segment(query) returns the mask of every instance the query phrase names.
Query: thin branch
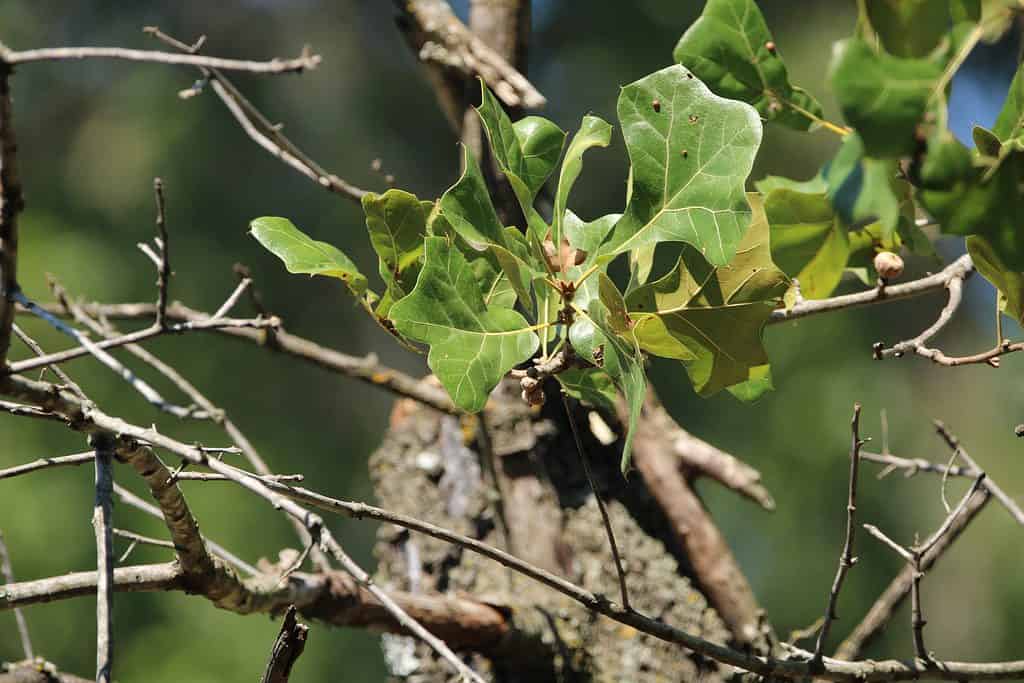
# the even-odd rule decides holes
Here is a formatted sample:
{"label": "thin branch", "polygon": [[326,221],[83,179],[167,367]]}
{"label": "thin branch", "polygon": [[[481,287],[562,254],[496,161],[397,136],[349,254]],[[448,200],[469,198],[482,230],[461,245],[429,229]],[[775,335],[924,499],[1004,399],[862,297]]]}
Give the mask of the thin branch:
{"label": "thin branch", "polygon": [[[934,425],[938,434],[950,448],[959,453],[959,457],[974,471],[973,477],[983,471],[960,443],[959,439],[940,420],[935,420]],[[986,488],[1010,513],[1019,524],[1024,525],[1024,512],[1014,499],[1009,496],[1004,490],[987,476],[984,481]]]}
{"label": "thin branch", "polygon": [[560,393],[566,416],[569,422],[579,458],[587,480],[598,506],[609,542],[617,574],[623,607],[627,610],[631,610],[628,595],[625,571],[618,547],[608,511],[599,491],[572,412],[568,397],[564,393]]}
{"label": "thin branch", "polygon": [[14,131],[12,97],[9,83],[13,70],[10,65],[0,60],[0,369],[5,365],[10,344],[10,335],[15,313],[13,296],[19,289],[17,280],[18,230],[18,214],[23,210],[24,204],[17,166],[17,145]]}
{"label": "thin branch", "polygon": [[[159,261],[157,265],[158,278],[157,283],[158,290],[157,309],[155,324],[162,328],[166,327],[166,310],[168,299],[169,282],[172,274],[170,264],[169,239],[166,224],[166,211],[163,187],[163,181],[159,178],[154,178],[154,190],[157,213],[156,214],[156,225],[159,237],[158,245],[159,251]],[[221,317],[215,314],[214,318]]]}
{"label": "thin branch", "polygon": [[[454,415],[461,414],[443,389],[381,364],[374,353],[363,357],[354,357],[320,345],[312,341],[287,332],[280,325],[280,320],[274,317],[273,336],[267,334],[267,330],[242,328],[237,326],[219,328],[215,325],[209,327],[235,339],[241,339],[302,360],[327,370],[382,388],[400,396],[412,399],[442,412]],[[91,316],[109,319],[151,319],[155,314],[155,307],[149,303],[130,303],[126,304],[83,304],[82,309]],[[201,325],[212,320],[207,314],[189,308],[179,303],[173,303],[168,310],[168,317],[180,321],[178,325]],[[54,315],[69,315],[61,304],[55,303],[42,307]],[[22,372],[25,368],[20,364],[15,364],[11,371]],[[102,347],[110,342],[99,341],[98,345]],[[127,343],[138,341],[132,338]],[[76,353],[73,357],[84,354]]]}
{"label": "thin branch", "polygon": [[240,60],[114,47],[80,47],[46,48],[21,51],[15,51],[0,43],[0,62],[9,67],[30,62],[90,59],[113,59],[160,64],[210,68],[260,74],[278,74],[299,72],[315,69],[321,61],[321,57],[306,50],[299,57],[291,59],[273,59],[269,61]]}
{"label": "thin branch", "polygon": [[[151,404],[161,410],[181,418],[190,417],[192,413],[188,409],[169,403],[153,388],[89,338],[86,334],[66,324],[61,320],[37,306],[19,291],[14,299],[59,331],[67,335],[79,343],[84,351],[90,354],[109,369],[116,374]],[[42,356],[32,360],[40,361],[47,356]]]}
{"label": "thin branch", "polygon": [[[321,187],[360,203],[366,191],[351,184],[328,171],[301,150],[281,132],[280,126],[272,124],[238,89],[218,68],[199,67],[204,79],[210,82],[212,88],[248,136],[261,147]],[[162,32],[159,28],[151,26],[142,29],[159,40],[188,54],[195,54],[203,41],[188,45]]]}
{"label": "thin branch", "polygon": [[97,562],[96,653],[96,683],[109,683],[113,678],[113,653],[114,645],[113,622],[113,599],[114,565],[112,530],[113,490],[112,445],[106,435],[93,435],[92,440],[95,451],[95,500],[92,521],[95,533]]}
{"label": "thin branch", "polygon": [[926,346],[927,342],[941,332],[950,321],[962,302],[962,294],[964,275],[951,277],[947,283],[948,299],[935,322],[917,336],[912,339],[898,343],[889,348],[876,349],[875,358],[879,360],[891,357],[900,357],[909,352],[937,360],[935,354],[942,354],[935,349],[931,349]]}
{"label": "thin branch", "polygon": [[[15,609],[14,614],[23,651],[26,660],[34,659],[32,644],[27,625],[24,615],[20,609]],[[1,531],[0,533],[0,573],[3,576],[5,583],[14,583],[15,579],[9,553]]]}
{"label": "thin branch", "polygon": [[285,613],[279,633],[272,648],[270,659],[261,679],[261,683],[287,683],[290,677],[292,667],[304,650],[308,634],[308,627],[297,622],[295,605],[290,605]]}
{"label": "thin branch", "polygon": [[895,541],[890,538],[876,526],[869,524],[864,524],[863,527],[869,534],[888,547],[909,563],[913,563],[914,560],[912,552]]}
{"label": "thin branch", "polygon": [[812,667],[821,668],[824,649],[833,621],[837,619],[836,608],[838,597],[847,573],[858,560],[853,555],[853,547],[855,536],[856,499],[860,457],[860,450],[864,443],[859,434],[859,423],[861,404],[855,403],[851,425],[850,469],[847,508],[846,536],[835,578],[830,591],[822,625],[817,638],[813,657],[811,663]]}
{"label": "thin branch", "polygon": [[62,422],[66,422],[65,418],[57,414],[40,409],[34,406],[20,404],[18,403],[0,400],[0,412],[6,412],[14,416],[27,417]]}
{"label": "thin branch", "polygon": [[967,279],[974,271],[974,265],[969,255],[963,255],[939,272],[914,281],[825,299],[815,300],[807,300],[788,309],[778,309],[772,312],[769,324],[779,323],[819,314],[912,297],[945,289],[952,279]]}
{"label": "thin branch", "polygon": [[[273,329],[280,325],[280,320],[275,317],[250,319],[210,318],[190,320],[161,328],[155,325],[111,339],[91,342],[91,348],[105,350],[143,341],[148,339],[166,334],[179,334],[193,331],[220,330],[233,329],[237,330],[249,328],[256,330],[269,328]],[[93,353],[80,339],[82,345],[74,348],[10,364],[8,373],[23,373],[33,369],[64,362]],[[15,297],[27,311],[37,314],[45,313],[49,315],[54,314],[46,308],[36,305],[19,293]],[[150,314],[155,315],[155,309],[150,304]]]}
{"label": "thin branch", "polygon": [[[17,337],[37,356],[42,356],[46,354],[38,343],[26,333],[15,323],[11,329]],[[52,366],[47,369],[52,370],[59,380],[75,392],[80,397],[84,399],[86,398],[83,390],[62,369],[56,366]]]}
{"label": "thin branch", "polygon": [[[854,660],[872,640],[881,632],[910,592],[915,572],[914,568],[908,564],[891,582],[878,598],[861,621],[851,632],[837,649],[836,658],[844,660]],[[986,487],[982,495],[971,498],[962,514],[956,517],[946,533],[933,544],[930,550],[923,555],[920,567],[921,571],[928,571],[940,558],[992,498]]]}
{"label": "thin branch", "polygon": [[13,477],[53,467],[70,466],[78,466],[89,462],[93,462],[95,457],[94,452],[90,451],[66,456],[59,456],[51,458],[41,458],[31,462],[0,470],[0,479]]}
{"label": "thin branch", "polygon": [[140,544],[173,549],[175,548],[174,543],[149,537],[132,532],[117,528],[113,528],[112,532],[114,536],[130,540],[134,544]]}
{"label": "thin branch", "polygon": [[92,683],[92,679],[86,679],[60,671],[57,666],[40,658],[35,658],[18,662],[8,663],[0,662],[0,683]]}

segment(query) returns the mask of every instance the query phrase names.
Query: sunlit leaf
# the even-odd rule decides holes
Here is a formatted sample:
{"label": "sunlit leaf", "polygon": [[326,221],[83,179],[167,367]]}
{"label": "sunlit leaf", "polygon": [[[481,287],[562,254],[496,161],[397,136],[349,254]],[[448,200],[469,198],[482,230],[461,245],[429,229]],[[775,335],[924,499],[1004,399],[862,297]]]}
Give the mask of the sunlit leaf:
{"label": "sunlit leaf", "polygon": [[581,126],[570,142],[560,170],[554,205],[552,239],[555,244],[560,244],[563,236],[562,224],[567,208],[568,197],[582,169],[583,154],[592,147],[607,147],[611,138],[612,126],[600,118],[592,115],[583,116]]}
{"label": "sunlit leaf", "polygon": [[361,199],[371,243],[380,260],[379,271],[386,286],[385,295],[375,310],[379,316],[386,317],[391,304],[405,296],[414,286],[421,264],[426,223],[432,204],[420,201],[416,196],[398,189],[390,189],[382,195],[368,193]]}
{"label": "sunlit leaf", "polygon": [[825,193],[807,193],[784,187],[777,187],[764,196],[764,210],[770,229],[771,256],[774,262],[790,277],[797,278],[802,295],[809,300],[828,297],[840,282],[850,254],[850,247],[847,230],[836,215]]}
{"label": "sunlit leaf", "polygon": [[510,183],[530,227],[542,239],[547,231],[546,224],[534,207],[534,199],[552,172],[559,158],[566,134],[552,122],[541,117],[532,116],[521,119],[513,124],[501,104],[481,79],[481,104],[477,109],[489,139],[494,158]]}
{"label": "sunlit leaf", "polygon": [[456,183],[444,193],[438,203],[440,214],[447,223],[467,244],[480,251],[491,250],[525,307],[530,311],[533,307],[530,293],[531,283],[536,271],[531,261],[528,247],[523,239],[514,229],[510,231],[503,227],[491,202],[487,186],[476,160],[468,148],[463,147],[463,173]]}
{"label": "sunlit leaf", "polygon": [[477,412],[483,408],[491,391],[511,368],[531,357],[539,345],[537,336],[520,314],[513,310],[485,303],[483,294],[465,257],[445,237],[428,237],[425,241],[425,263],[413,291],[391,308],[391,318],[397,330],[406,337],[429,345],[428,364],[459,408],[469,412]]}
{"label": "sunlit leaf", "polygon": [[761,139],[762,127],[756,111],[750,105],[717,97],[685,68],[673,65],[623,88],[618,101],[618,112],[632,166],[632,193],[625,212],[614,228],[608,242],[601,248],[604,255],[611,256],[666,241],[689,243],[714,264],[722,265],[730,260],[750,222],[750,211],[743,188]]}
{"label": "sunlit leaf", "polygon": [[676,46],[673,53],[675,61],[690,69],[716,93],[726,98],[741,100],[753,105],[763,117],[798,130],[806,130],[823,115],[821,105],[804,90],[790,84],[786,68],[755,0],[708,0],[700,18],[689,27]]}
{"label": "sunlit leaf", "polygon": [[331,244],[313,239],[301,231],[289,219],[278,217],[259,217],[250,222],[250,233],[267,249],[283,261],[288,271],[297,274],[320,275],[342,279],[354,296],[361,297],[367,292],[367,280],[345,254]]}
{"label": "sunlit leaf", "polygon": [[664,277],[632,292],[627,299],[629,314],[634,323],[633,332],[642,349],[653,354],[684,361],[694,387],[702,395],[710,395],[724,388],[750,380],[752,368],[768,364],[768,359],[762,343],[762,333],[772,310],[777,307],[789,284],[785,274],[772,263],[766,221],[756,220],[745,237],[735,259],[726,266],[715,268],[691,248],[685,248],[676,266]]}
{"label": "sunlit leaf", "polygon": [[888,238],[896,230],[900,216],[900,202],[893,188],[897,170],[896,159],[878,159],[865,156],[863,144],[858,134],[854,133],[847,136],[833,160],[822,171],[828,186],[828,196],[839,216],[848,227],[878,219]]}

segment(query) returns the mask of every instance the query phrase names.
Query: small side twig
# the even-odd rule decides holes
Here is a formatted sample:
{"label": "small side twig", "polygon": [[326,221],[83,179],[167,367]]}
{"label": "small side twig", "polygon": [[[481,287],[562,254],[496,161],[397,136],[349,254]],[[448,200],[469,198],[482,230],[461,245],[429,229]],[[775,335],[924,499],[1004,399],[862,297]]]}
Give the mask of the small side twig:
{"label": "small side twig", "polygon": [[861,448],[865,442],[859,436],[859,423],[861,404],[855,403],[851,423],[852,441],[850,451],[850,470],[848,495],[846,536],[836,575],[829,596],[821,628],[818,635],[811,664],[813,669],[821,666],[824,649],[833,621],[837,618],[836,606],[841,588],[849,569],[853,567],[857,560],[853,555],[853,547],[855,535],[855,526],[857,483]]}
{"label": "small side twig", "polygon": [[92,521],[95,533],[97,557],[97,598],[96,619],[97,623],[96,674],[97,683],[109,683],[112,679],[114,637],[113,632],[113,606],[114,562],[112,533],[113,483],[112,450],[108,440],[102,436],[95,436],[93,440],[96,467],[95,486],[96,494]]}
{"label": "small side twig", "polygon": [[[949,447],[972,469],[975,476],[983,471],[976,462],[962,446],[958,438],[938,419],[933,423],[938,434]],[[1010,513],[1019,524],[1024,525],[1024,512],[1014,499],[1007,494],[1002,488],[993,481],[986,477],[984,481],[985,486],[992,494]]]}
{"label": "small side twig", "polygon": [[285,683],[289,680],[292,668],[304,650],[308,634],[308,626],[297,622],[296,617],[297,610],[294,605],[290,605],[286,612],[278,635],[272,648],[271,655],[260,683]]}
{"label": "small side twig", "polygon": [[[29,634],[27,622],[21,609],[16,607],[14,613],[18,631],[25,659],[29,660],[34,659],[33,649],[31,639]],[[9,554],[2,532],[0,532],[0,575],[3,576],[5,583],[10,584],[15,583],[15,578],[12,567]]]}
{"label": "small side twig", "polygon": [[166,223],[166,211],[162,179],[154,178],[154,190],[157,213],[156,214],[156,225],[160,239],[157,244],[159,251],[158,278],[157,285],[158,289],[157,310],[155,324],[162,328],[166,327],[166,309],[168,301],[169,282],[172,274],[170,264],[169,241]]}
{"label": "small side twig", "polygon": [[625,571],[608,511],[596,484],[590,464],[581,440],[576,422],[572,412],[568,397],[562,392],[561,398],[585,475],[599,508],[608,538],[617,573],[623,607],[627,610],[631,609],[628,594]]}

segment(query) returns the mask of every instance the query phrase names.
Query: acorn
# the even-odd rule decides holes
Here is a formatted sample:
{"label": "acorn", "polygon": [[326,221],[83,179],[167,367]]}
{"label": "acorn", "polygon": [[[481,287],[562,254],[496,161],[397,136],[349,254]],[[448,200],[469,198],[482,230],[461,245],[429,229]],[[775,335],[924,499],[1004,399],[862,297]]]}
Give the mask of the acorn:
{"label": "acorn", "polygon": [[904,268],[904,261],[898,254],[888,251],[882,251],[877,254],[874,259],[874,266],[879,275],[883,280],[888,281],[898,278],[903,274]]}

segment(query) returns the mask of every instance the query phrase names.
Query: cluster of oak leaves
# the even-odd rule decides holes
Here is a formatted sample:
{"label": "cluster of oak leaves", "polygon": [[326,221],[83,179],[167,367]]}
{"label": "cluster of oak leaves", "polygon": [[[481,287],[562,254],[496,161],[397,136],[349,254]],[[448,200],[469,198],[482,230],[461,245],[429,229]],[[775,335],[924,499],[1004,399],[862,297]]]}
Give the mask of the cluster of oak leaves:
{"label": "cluster of oak leaves", "polygon": [[[935,257],[931,244],[916,222],[921,208],[947,233],[964,235],[977,268],[999,288],[1004,312],[1020,322],[1024,310],[1024,238],[1015,221],[1024,213],[1024,71],[1017,74],[995,127],[974,129],[975,150],[966,148],[947,129],[946,101],[951,77],[975,43],[997,39],[1010,24],[1019,3],[1011,0],[940,0],[864,3],[854,36],[835,45],[830,81],[849,129],[823,121],[820,103],[789,81],[785,66],[754,0],[708,0],[700,18],[683,35],[673,53],[675,64],[622,88],[616,111],[631,163],[624,212],[585,221],[566,207],[587,149],[609,145],[613,126],[596,116],[586,115],[562,156],[566,133],[544,118],[532,116],[513,122],[484,84],[479,109],[496,164],[509,181],[527,225],[504,227],[494,208],[476,158],[463,148],[463,174],[437,201],[424,201],[397,188],[363,197],[366,222],[385,289],[377,295],[350,259],[332,245],[310,239],[285,218],[265,217],[252,221],[252,234],[293,272],[339,277],[371,315],[402,341],[429,345],[428,364],[460,410],[479,412],[492,389],[513,367],[569,348],[582,362],[555,375],[568,395],[609,408],[620,390],[635,422],[645,395],[644,353],[681,360],[697,392],[706,396],[725,388],[746,401],[772,388],[762,334],[772,310],[794,303],[793,277],[808,300],[829,296],[847,271],[873,284],[883,264],[898,271],[900,249]],[[772,175],[755,183],[757,193],[744,190],[762,137],[762,120],[803,131],[827,127],[842,136],[837,154],[814,179],[800,182]],[[677,264],[660,279],[650,280],[655,247],[674,242],[679,253]],[[558,168],[550,224],[535,207],[536,196]],[[608,264],[625,254],[630,278],[624,291],[607,276]]]}

